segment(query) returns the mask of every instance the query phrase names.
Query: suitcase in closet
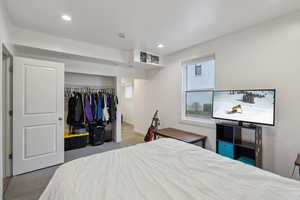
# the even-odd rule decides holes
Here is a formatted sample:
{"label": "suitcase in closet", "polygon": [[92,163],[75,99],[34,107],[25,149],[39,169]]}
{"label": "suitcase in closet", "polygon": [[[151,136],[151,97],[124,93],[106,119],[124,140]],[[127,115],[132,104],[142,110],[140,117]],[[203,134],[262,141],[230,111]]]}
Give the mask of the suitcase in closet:
{"label": "suitcase in closet", "polygon": [[104,139],[105,142],[109,142],[113,141],[113,136],[112,123],[108,124],[105,128]]}
{"label": "suitcase in closet", "polygon": [[105,126],[101,124],[95,123],[90,123],[89,126],[89,140],[91,145],[93,146],[102,145],[104,142],[105,130]]}

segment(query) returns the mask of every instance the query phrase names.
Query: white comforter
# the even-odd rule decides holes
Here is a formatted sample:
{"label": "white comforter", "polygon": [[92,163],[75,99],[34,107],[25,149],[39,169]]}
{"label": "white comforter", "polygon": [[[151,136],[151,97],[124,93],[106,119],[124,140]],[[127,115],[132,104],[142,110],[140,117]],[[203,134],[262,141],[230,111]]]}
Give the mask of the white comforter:
{"label": "white comforter", "polygon": [[296,181],[285,178],[233,160],[222,157],[214,153],[193,145],[170,139],[160,139],[153,142],[138,145],[82,158],[65,164],[58,169],[44,192],[39,200],[134,200],[300,200],[300,183]]}

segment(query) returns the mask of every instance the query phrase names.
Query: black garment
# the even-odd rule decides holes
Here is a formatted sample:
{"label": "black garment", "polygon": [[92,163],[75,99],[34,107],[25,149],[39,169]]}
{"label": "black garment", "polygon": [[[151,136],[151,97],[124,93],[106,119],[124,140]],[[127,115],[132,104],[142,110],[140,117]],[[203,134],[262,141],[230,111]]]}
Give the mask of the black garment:
{"label": "black garment", "polygon": [[83,108],[82,95],[79,93],[78,92],[75,96],[75,100],[74,113],[74,122],[77,123],[83,123],[84,121],[84,112]]}
{"label": "black garment", "polygon": [[115,103],[117,106],[119,102],[117,101],[119,101],[117,96],[115,96]]}
{"label": "black garment", "polygon": [[92,95],[91,93],[91,97],[92,111],[94,121],[97,121],[98,108],[97,101],[97,96],[94,92]]}
{"label": "black garment", "polygon": [[72,98],[71,96],[68,102],[68,111],[67,120],[67,124],[69,124],[70,125],[73,121],[74,123],[75,109],[75,99],[72,95]]}
{"label": "black garment", "polygon": [[111,122],[116,120],[117,108],[118,100],[117,96],[111,95],[109,97],[109,103],[110,101],[109,105],[110,119]]}

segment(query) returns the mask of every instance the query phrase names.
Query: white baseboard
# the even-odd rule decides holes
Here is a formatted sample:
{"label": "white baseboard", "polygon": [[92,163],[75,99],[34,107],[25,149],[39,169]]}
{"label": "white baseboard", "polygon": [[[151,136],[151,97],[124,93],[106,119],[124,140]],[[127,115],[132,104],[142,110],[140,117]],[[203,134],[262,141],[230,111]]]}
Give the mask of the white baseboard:
{"label": "white baseboard", "polygon": [[145,136],[147,133],[143,131],[135,129],[134,128],[134,132],[140,135]]}
{"label": "white baseboard", "polygon": [[124,121],[122,122],[130,125],[135,125],[133,123],[126,121]]}

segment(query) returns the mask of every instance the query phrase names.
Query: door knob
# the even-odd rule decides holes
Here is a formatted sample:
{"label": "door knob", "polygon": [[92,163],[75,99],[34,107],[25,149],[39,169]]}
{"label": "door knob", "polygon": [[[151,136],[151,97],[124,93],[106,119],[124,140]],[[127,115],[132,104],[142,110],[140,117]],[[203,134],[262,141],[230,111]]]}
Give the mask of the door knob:
{"label": "door knob", "polygon": [[62,121],[64,119],[61,117],[59,117],[58,120]]}

